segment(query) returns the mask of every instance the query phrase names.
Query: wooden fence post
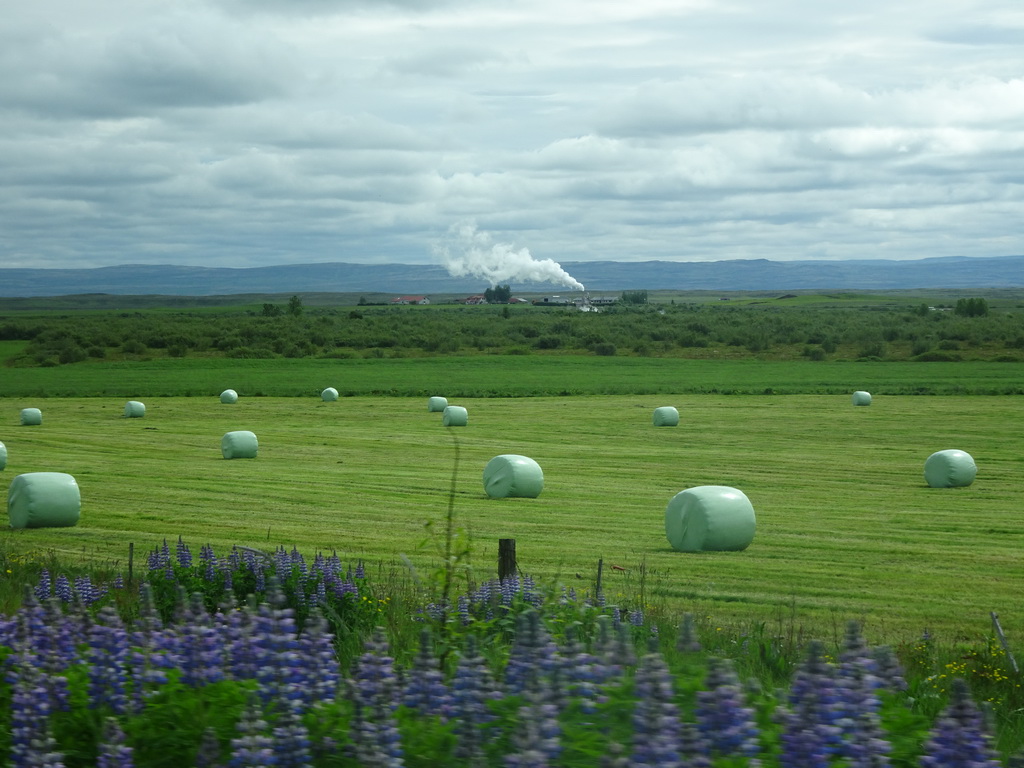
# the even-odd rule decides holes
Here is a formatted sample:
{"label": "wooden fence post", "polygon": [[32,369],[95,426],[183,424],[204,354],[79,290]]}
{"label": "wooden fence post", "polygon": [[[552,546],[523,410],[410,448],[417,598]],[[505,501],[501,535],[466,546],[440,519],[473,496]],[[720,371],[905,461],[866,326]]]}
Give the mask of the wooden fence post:
{"label": "wooden fence post", "polygon": [[499,579],[511,578],[517,576],[517,569],[515,539],[499,539],[498,545],[498,573]]}
{"label": "wooden fence post", "polygon": [[128,556],[128,584],[129,586],[133,584],[133,572],[134,550],[134,543],[130,541],[129,545]]}

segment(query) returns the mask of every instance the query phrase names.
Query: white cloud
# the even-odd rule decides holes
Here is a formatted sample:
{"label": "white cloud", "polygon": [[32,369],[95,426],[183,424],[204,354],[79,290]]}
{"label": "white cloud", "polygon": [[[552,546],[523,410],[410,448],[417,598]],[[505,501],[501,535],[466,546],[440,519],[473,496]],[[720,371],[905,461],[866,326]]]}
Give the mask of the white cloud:
{"label": "white cloud", "polygon": [[1024,251],[1021,233],[1024,117],[1024,12],[1011,0],[886,3],[870,0],[840,9],[810,0],[762,4],[748,0],[526,1],[513,4],[431,0],[353,1],[111,0],[86,6],[67,0],[40,0],[8,9],[0,43],[0,266],[88,266],[145,261],[238,265],[325,260],[420,262],[437,260],[431,247],[455,222],[475,221],[481,232],[541,259],[912,258],[940,255],[999,255]]}

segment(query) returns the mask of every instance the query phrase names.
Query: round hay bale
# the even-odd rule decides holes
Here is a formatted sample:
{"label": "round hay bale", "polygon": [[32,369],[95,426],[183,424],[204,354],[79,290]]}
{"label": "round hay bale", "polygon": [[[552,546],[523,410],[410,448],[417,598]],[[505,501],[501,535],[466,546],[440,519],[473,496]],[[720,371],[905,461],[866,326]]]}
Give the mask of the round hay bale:
{"label": "round hay bale", "polygon": [[321,397],[323,401],[328,402],[333,402],[338,400],[339,396],[338,390],[332,387],[329,387],[324,389],[321,393]]}
{"label": "round hay bale", "polygon": [[543,489],[543,471],[537,462],[525,456],[509,454],[493,457],[484,468],[483,479],[485,491],[490,498],[537,498]]}
{"label": "round hay bale", "polygon": [[662,406],[655,409],[653,415],[653,425],[657,427],[664,426],[677,426],[679,423],[679,414],[677,408],[670,406]]}
{"label": "round hay bale", "polygon": [[258,451],[258,441],[256,436],[252,431],[230,431],[222,437],[221,446],[222,454],[225,459],[248,458],[256,458]]}
{"label": "round hay bale", "polygon": [[0,470],[5,469],[7,462],[7,449],[5,445],[0,441]]}
{"label": "round hay bale", "polygon": [[428,398],[428,412],[443,412],[446,407],[447,407],[448,403],[446,398],[438,396]]}
{"label": "round hay bale", "polygon": [[36,408],[23,408],[20,413],[20,424],[24,426],[31,425],[42,425],[42,414],[40,409]]}
{"label": "round hay bale", "polygon": [[8,511],[11,528],[69,527],[78,524],[81,502],[79,486],[70,474],[53,472],[35,472],[16,476],[8,489]]}
{"label": "round hay bale", "polygon": [[968,453],[959,450],[952,449],[935,452],[925,461],[924,476],[928,486],[935,488],[964,487],[971,485],[977,475],[977,467],[974,460]]}
{"label": "round hay bale", "polygon": [[220,402],[228,404],[236,403],[238,399],[238,395],[236,391],[232,389],[226,389],[221,393],[220,398]]}
{"label": "round hay bale", "polygon": [[863,391],[855,391],[852,395],[852,404],[855,406],[870,406],[872,401],[870,393]]}
{"label": "round hay bale", "polygon": [[668,504],[665,514],[666,536],[673,548],[685,552],[716,551],[740,551],[746,549],[754,538],[756,523],[753,507],[744,493],[734,488],[722,486],[699,486],[679,492]]}
{"label": "round hay bale", "polygon": [[458,406],[453,406],[449,405],[444,408],[442,415],[442,421],[444,426],[466,426],[468,423],[468,413],[466,408]]}
{"label": "round hay bale", "polygon": [[128,401],[126,404],[124,414],[126,418],[140,418],[145,416],[145,406],[142,402],[136,401]]}

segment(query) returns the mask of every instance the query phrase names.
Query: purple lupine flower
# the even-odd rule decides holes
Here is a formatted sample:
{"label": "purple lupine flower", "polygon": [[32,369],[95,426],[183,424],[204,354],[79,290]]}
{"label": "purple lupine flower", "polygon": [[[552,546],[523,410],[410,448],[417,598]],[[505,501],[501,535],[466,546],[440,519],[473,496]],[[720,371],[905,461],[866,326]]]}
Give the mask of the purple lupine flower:
{"label": "purple lupine flower", "polygon": [[519,708],[518,727],[512,740],[515,751],[505,757],[505,764],[510,768],[548,768],[561,752],[560,738],[561,730],[558,720],[557,707],[553,704],[545,703],[543,695],[535,690],[527,693],[527,704]]}
{"label": "purple lupine flower", "polygon": [[824,659],[822,643],[813,640],[808,646],[806,658],[795,673],[789,696],[788,706],[779,708],[775,713],[782,726],[780,764],[785,768],[825,768],[830,764],[832,756],[840,751],[840,729],[836,723],[842,713],[836,708],[840,701],[834,678],[834,671]]}
{"label": "purple lupine flower", "polygon": [[42,675],[32,664],[32,658],[23,650],[20,656],[20,662],[13,665],[12,669],[17,671],[7,673],[7,682],[11,684],[10,731],[11,741],[9,755],[11,768],[26,768],[34,764],[37,759],[37,743],[44,735],[43,730],[48,722],[51,709],[50,698],[42,681]]}
{"label": "purple lupine flower", "polygon": [[35,589],[35,596],[41,601],[53,595],[53,585],[49,570],[42,569],[39,583]]}
{"label": "purple lupine flower", "polygon": [[880,716],[881,702],[876,691],[883,685],[875,673],[877,666],[874,658],[863,641],[858,623],[851,620],[848,624],[836,680],[839,701],[836,708],[842,716],[835,722],[841,729],[841,754],[848,758],[851,768],[884,768],[889,765],[888,755],[892,748],[884,736]]}
{"label": "purple lupine flower", "polygon": [[151,585],[145,581],[139,588],[139,615],[131,635],[131,651],[127,662],[131,673],[132,685],[130,704],[133,713],[141,710],[146,696],[152,693],[152,688],[167,683],[166,671],[172,662],[165,654],[164,633],[162,622],[154,604]]}
{"label": "purple lupine flower", "polygon": [[298,684],[307,691],[307,699],[313,703],[329,703],[334,702],[341,677],[339,665],[328,623],[319,611],[314,610],[308,618],[302,633],[298,638],[298,645],[296,657],[296,666],[300,676]]}
{"label": "purple lupine flower", "polygon": [[228,651],[230,677],[235,680],[247,680],[256,678],[258,656],[262,654],[262,650],[257,648],[252,639],[255,625],[255,610],[249,606],[221,615],[225,640]]}
{"label": "purple lupine flower", "polygon": [[348,749],[359,765],[386,768],[403,768],[404,758],[397,726],[393,713],[387,710],[368,708],[357,701],[350,724],[350,742]]}
{"label": "purple lupine flower", "polygon": [[101,742],[97,759],[97,768],[134,768],[133,749],[126,744],[126,736],[116,718],[107,718],[104,724]]}
{"label": "purple lupine flower", "polygon": [[101,609],[89,632],[87,648],[85,654],[89,684],[89,708],[107,707],[115,714],[119,715],[128,712],[127,679],[128,635],[117,611],[113,606],[108,605]]}
{"label": "purple lupine flower", "polygon": [[195,768],[217,768],[220,764],[220,743],[215,730],[211,727],[207,727],[203,732],[197,752],[195,760]]}
{"label": "purple lupine flower", "polygon": [[187,686],[196,687],[217,682],[226,678],[224,669],[226,653],[223,643],[223,636],[215,627],[213,622],[203,603],[203,595],[196,593],[191,596],[181,623],[177,628],[180,639],[180,655],[181,683]]}
{"label": "purple lupine flower", "polygon": [[15,625],[12,632],[13,648],[30,648],[34,657],[32,662],[42,674],[41,685],[46,691],[49,706],[55,710],[70,710],[70,700],[67,679],[63,674],[73,662],[77,654],[76,647],[83,637],[82,629],[72,617],[63,615],[57,598],[51,597],[41,604],[30,587],[26,586],[21,607],[15,616]]}
{"label": "purple lupine flower", "polygon": [[413,662],[413,667],[403,688],[401,700],[403,705],[425,716],[438,716],[445,720],[450,710],[450,695],[441,673],[439,661],[432,651],[430,631],[425,629],[421,631],[419,651]]}
{"label": "purple lupine flower", "polygon": [[273,738],[274,765],[278,768],[304,768],[312,765],[311,745],[308,730],[294,707],[287,707],[279,716],[272,732]]}
{"label": "purple lupine flower", "polygon": [[485,741],[483,728],[495,718],[488,708],[487,703],[502,697],[486,665],[485,661],[478,651],[475,638],[468,635],[451,683],[452,709],[451,719],[455,724],[455,733],[457,737],[456,756],[474,760],[481,757]]}
{"label": "purple lupine flower", "polygon": [[349,682],[350,695],[356,706],[356,715],[353,719],[350,729],[351,740],[362,765],[404,766],[403,752],[394,712],[398,704],[396,697],[399,687],[387,641],[382,629],[378,628],[371,639],[365,642],[365,652],[354,662],[352,676]]}
{"label": "purple lupine flower", "polygon": [[268,602],[261,603],[254,618],[251,639],[255,649],[256,676],[260,696],[265,706],[283,706],[287,703],[300,706],[303,712],[313,703],[308,700],[308,692],[303,690],[299,684],[301,677],[295,665],[298,643],[292,609],[285,607],[285,597],[273,576],[267,594]]}
{"label": "purple lupine flower", "polygon": [[586,652],[585,648],[578,642],[575,624],[566,627],[566,641],[559,654],[563,661],[563,673],[568,693],[579,699],[581,710],[588,715],[596,712],[596,704],[605,700],[597,687],[606,679],[607,669],[603,662],[597,657]]}
{"label": "purple lupine flower", "polygon": [[116,590],[120,590],[124,589],[125,584],[123,575],[121,573],[117,573],[112,584],[112,588]]}
{"label": "purple lupine flower", "polygon": [[673,679],[663,658],[653,642],[649,652],[643,656],[636,672],[635,685],[636,703],[632,719],[633,725],[633,747],[630,766],[641,768],[681,764],[680,743],[680,725],[678,708],[674,703]]}
{"label": "purple lupine flower", "polygon": [[639,608],[629,612],[628,617],[629,624],[635,627],[641,627],[644,623],[644,612]]}
{"label": "purple lupine flower", "polygon": [[93,584],[88,575],[84,575],[76,578],[74,591],[84,606],[89,606],[97,602],[107,594],[106,590]]}
{"label": "purple lupine flower", "polygon": [[239,721],[238,726],[239,736],[231,741],[232,753],[229,763],[230,768],[258,768],[262,766],[275,766],[275,760],[273,745],[273,740],[267,733],[268,725],[261,717],[255,702],[250,702]]}
{"label": "purple lupine flower", "polygon": [[193,560],[190,548],[188,546],[183,540],[181,536],[179,536],[176,548],[176,555],[178,564],[181,568],[188,569],[192,567]]}
{"label": "purple lupine flower", "polygon": [[684,613],[681,622],[676,647],[677,651],[681,653],[692,653],[699,652],[702,648],[697,636],[693,613]]}
{"label": "purple lupine flower", "polygon": [[958,677],[952,683],[949,702],[932,729],[920,760],[920,768],[998,768],[999,764],[992,749],[991,738],[986,731],[982,714],[971,699],[967,683]]}
{"label": "purple lupine flower", "polygon": [[207,544],[202,546],[200,550],[199,559],[203,568],[204,579],[208,582],[216,582],[217,558],[211,545]]}
{"label": "purple lupine flower", "polygon": [[[682,723],[680,728],[679,741],[679,752],[681,759],[680,765],[689,768],[711,768],[712,764],[711,760],[708,756],[709,748],[708,743],[697,726],[691,723]],[[745,764],[753,768],[760,765],[760,761],[755,758]]]}
{"label": "purple lupine flower", "polygon": [[559,672],[556,668],[553,680],[547,680],[538,675],[532,676],[527,689],[523,694],[524,705],[519,708],[519,729],[512,739],[517,751],[506,758],[506,764],[513,768],[529,766],[546,766],[554,763],[562,752],[561,739],[562,731],[558,718],[560,709]]}
{"label": "purple lupine flower", "polygon": [[744,705],[742,690],[730,660],[708,658],[708,673],[704,683],[705,690],[698,692],[695,713],[697,729],[707,742],[712,755],[727,757],[755,757],[759,751],[758,738],[759,733],[754,721],[754,710]]}
{"label": "purple lupine flower", "polygon": [[60,600],[63,604],[72,603],[74,596],[71,584],[67,576],[63,574],[59,574],[54,585],[54,593]]}
{"label": "purple lupine flower", "polygon": [[541,619],[539,611],[527,610],[517,616],[515,637],[505,669],[505,690],[510,695],[516,695],[526,690],[532,677],[551,676],[563,661],[558,655],[557,648]]}
{"label": "purple lupine flower", "polygon": [[599,625],[600,631],[598,649],[607,666],[610,679],[622,675],[625,670],[636,665],[638,661],[633,643],[628,629],[622,623],[602,618]]}

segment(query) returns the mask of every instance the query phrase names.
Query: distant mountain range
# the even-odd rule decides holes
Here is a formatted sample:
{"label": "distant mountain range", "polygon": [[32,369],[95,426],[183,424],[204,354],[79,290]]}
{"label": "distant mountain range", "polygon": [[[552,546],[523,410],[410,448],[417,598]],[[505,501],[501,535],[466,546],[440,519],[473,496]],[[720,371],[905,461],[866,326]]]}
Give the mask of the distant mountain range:
{"label": "distant mountain range", "polygon": [[[724,291],[961,289],[1024,287],[1024,256],[997,257],[947,257],[905,261],[883,260],[805,261],[734,260],[710,262],[562,262],[562,268],[592,291],[652,290],[701,290]],[[125,265],[86,269],[38,269],[0,268],[0,297],[31,297],[91,294],[201,296],[267,293],[385,293],[427,295],[435,294],[480,293],[489,285],[483,278],[452,277],[443,266],[395,264],[374,265],[335,262],[244,268],[215,268],[166,265]],[[517,293],[568,293],[570,289],[550,283],[533,283],[508,281]]]}

